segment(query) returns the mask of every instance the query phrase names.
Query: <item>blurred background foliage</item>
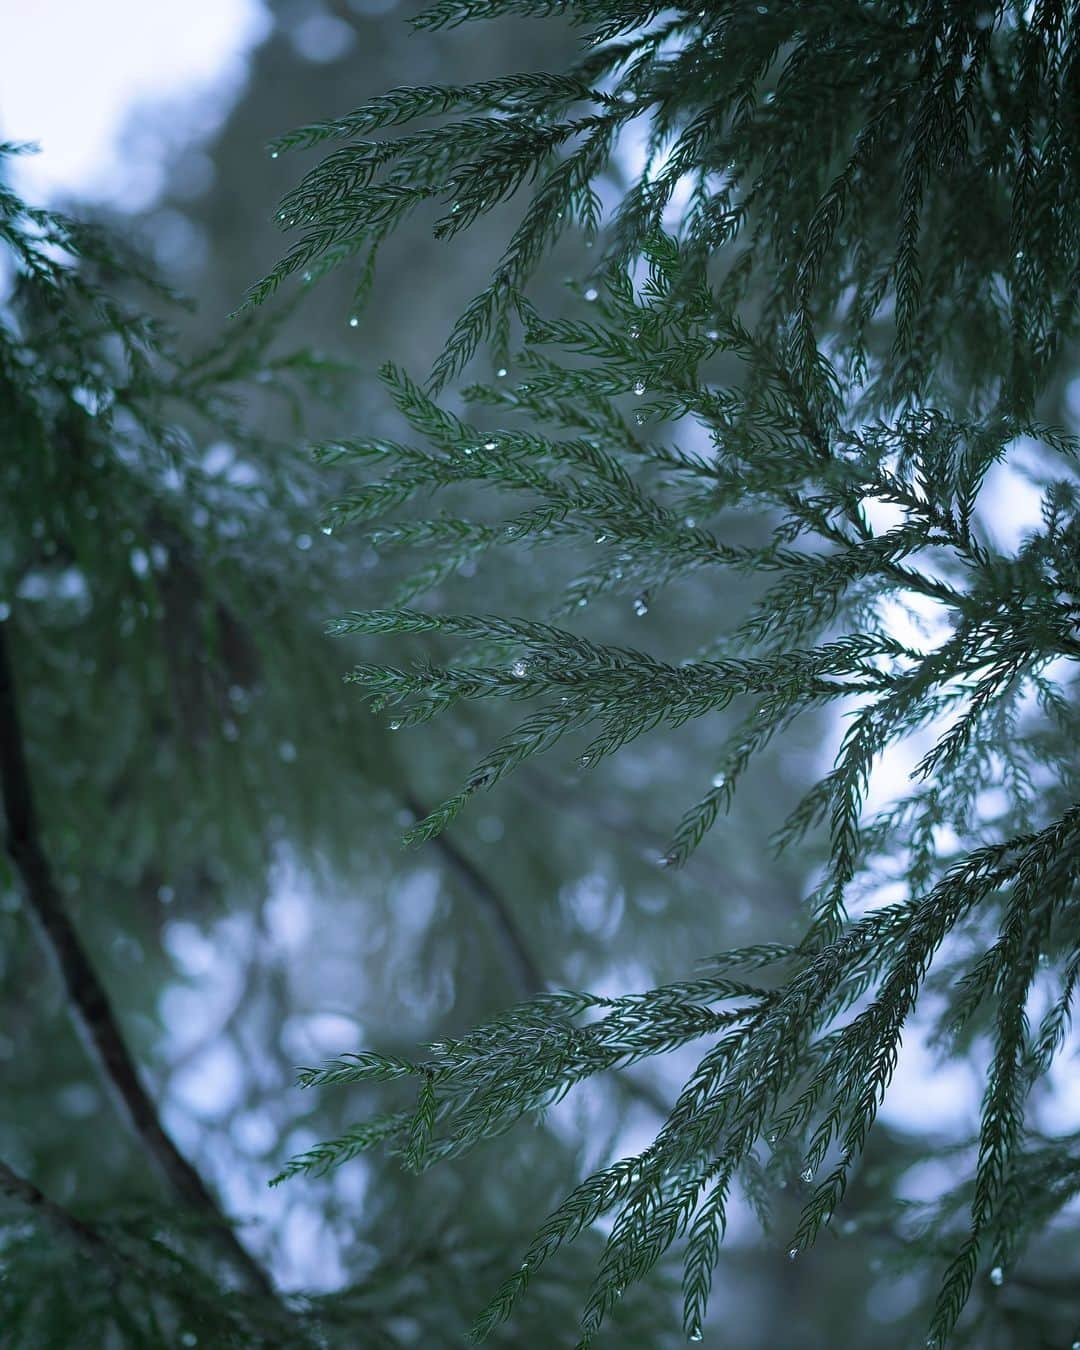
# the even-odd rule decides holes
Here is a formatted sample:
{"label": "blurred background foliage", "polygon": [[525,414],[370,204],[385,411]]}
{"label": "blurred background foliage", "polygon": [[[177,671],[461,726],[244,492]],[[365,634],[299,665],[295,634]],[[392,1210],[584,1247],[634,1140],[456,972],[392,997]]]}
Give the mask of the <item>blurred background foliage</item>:
{"label": "blurred background foliage", "polygon": [[[17,287],[5,302],[21,356],[0,370],[3,446],[0,599],[47,852],[69,908],[170,1130],[281,1287],[312,1295],[333,1345],[454,1345],[544,1216],[582,1172],[647,1141],[686,1073],[687,1057],[581,1088],[545,1120],[417,1180],[367,1158],[323,1180],[266,1186],[287,1157],[394,1102],[394,1085],[314,1095],[295,1088],[295,1068],[352,1047],[397,1051],[465,1029],[546,983],[615,994],[685,977],[697,958],[721,948],[793,936],[810,859],[771,860],[768,832],[819,771],[830,728],[810,725],[759,765],[729,817],[679,874],[656,866],[692,783],[708,782],[726,725],[641,740],[610,765],[583,774],[563,754],[519,774],[433,844],[402,852],[400,831],[452,788],[497,727],[493,713],[464,705],[436,727],[393,736],[341,679],[352,658],[347,640],[322,636],[327,617],[385,601],[403,575],[394,556],[321,528],[335,474],[313,467],[304,446],[326,435],[401,433],[374,373],[387,358],[423,375],[464,305],[485,283],[516,207],[442,245],[416,222],[386,246],[371,302],[354,328],[346,282],[227,326],[224,317],[283,250],[273,208],[303,164],[275,162],[260,149],[282,130],[347,109],[391,85],[468,81],[509,70],[560,68],[574,40],[556,19],[413,33],[391,0],[326,5],[277,0],[230,114],[209,138],[171,141],[161,197],[135,217],[97,207],[102,222],[134,240],[195,307],[131,281],[128,259],[105,259],[96,271],[118,303],[176,329],[176,356],[150,355],[125,388],[115,338],[88,341],[93,315],[59,314]],[[718,1269],[707,1342],[745,1350],[830,1347],[914,1345],[927,1297],[883,1215],[897,1195],[918,1201],[948,1182],[933,1154],[971,1126],[979,1092],[974,1077],[953,1084],[958,1106],[920,1123],[917,1103],[876,1130],[840,1234],[794,1265],[784,1259],[784,1205],[773,1238],[762,1241],[750,1216],[734,1223]],[[40,954],[11,874],[0,889],[0,1155],[59,1203],[82,1215],[167,1213],[170,1205],[112,1106],[67,1018],[62,987]],[[712,615],[738,598],[691,576],[637,618],[620,599],[591,617],[591,633],[685,656],[712,635]],[[440,586],[441,609],[533,613],[554,580],[545,557],[508,549]],[[552,1268],[497,1344],[570,1346],[591,1255],[581,1250]],[[681,1344],[673,1294],[662,1281],[625,1299],[608,1340],[625,1347]],[[573,311],[585,303],[587,253],[565,243],[539,274],[535,287]],[[1032,1311],[1048,1290],[1016,1279],[1007,1291],[1035,1346],[1055,1344]],[[148,137],[171,110],[146,107],[131,124],[130,137]],[[215,1343],[192,1322],[180,1343]],[[760,525],[749,517],[730,527],[749,541]]]}

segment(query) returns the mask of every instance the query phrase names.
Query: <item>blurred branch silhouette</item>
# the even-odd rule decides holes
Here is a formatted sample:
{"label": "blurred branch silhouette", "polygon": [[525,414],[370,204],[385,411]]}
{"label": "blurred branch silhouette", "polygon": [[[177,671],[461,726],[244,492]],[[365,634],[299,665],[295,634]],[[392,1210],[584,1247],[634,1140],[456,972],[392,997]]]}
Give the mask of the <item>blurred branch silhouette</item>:
{"label": "blurred branch silhouette", "polygon": [[[517,998],[525,1000],[542,991],[546,983],[505,899],[472,861],[447,836],[439,836],[433,842],[448,869],[469,893],[490,924],[505,958],[508,977]],[[424,819],[429,810],[406,789],[401,800],[416,821]]]}
{"label": "blurred branch silhouette", "polygon": [[82,1252],[96,1261],[111,1266],[116,1262],[116,1255],[95,1229],[52,1201],[32,1183],[17,1173],[0,1159],[0,1193],[29,1209],[39,1218],[62,1240],[73,1244]]}
{"label": "blurred branch silhouette", "polygon": [[[218,1248],[248,1290],[272,1298],[275,1289],[266,1273],[239,1241],[199,1173],[180,1152],[163,1125],[126,1042],[108,996],[67,913],[42,844],[20,718],[5,623],[0,623],[0,783],[3,793],[7,848],[43,945],[56,966],[66,992],[69,1012],[141,1146],[178,1199],[205,1220]],[[11,1193],[14,1182],[5,1172],[5,1188]]]}
{"label": "blurred branch silhouette", "polygon": [[[506,970],[517,999],[523,1002],[545,991],[548,987],[506,900],[488,878],[447,835],[438,835],[431,842],[453,875],[461,882],[491,925],[506,961]],[[612,1082],[628,1096],[641,1101],[665,1120],[672,1106],[653,1083],[630,1072],[612,1075]],[[407,789],[402,796],[402,802],[416,820],[424,819],[427,809]]]}

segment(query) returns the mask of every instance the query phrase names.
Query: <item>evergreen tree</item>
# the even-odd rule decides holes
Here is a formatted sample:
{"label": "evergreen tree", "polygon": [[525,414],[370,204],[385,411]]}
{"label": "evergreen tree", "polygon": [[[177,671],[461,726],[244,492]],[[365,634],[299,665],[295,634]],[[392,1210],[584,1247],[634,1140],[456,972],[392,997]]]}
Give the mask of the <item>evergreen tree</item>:
{"label": "evergreen tree", "polygon": [[[913,1264],[936,1273],[927,1344],[1067,1344],[1080,1330],[1074,1290],[1016,1315],[1010,1289],[1029,1246],[1075,1278],[1062,1238],[1080,1182],[1075,1135],[1041,1136],[1027,1109],[1065,1046],[1080,968],[1075,660],[1080,653],[1076,440],[1049,417],[1073,348],[1079,280],[1080,8],[1074,3],[867,3],[862,0],[662,7],[634,3],[443,0],[414,22],[427,29],[516,14],[563,14],[584,31],[580,56],[566,73],[501,76],[470,85],[396,89],[347,114],[282,137],[271,153],[340,142],[283,200],[279,220],[297,239],[251,298],[260,303],[291,275],[354,271],[358,317],[380,247],[413,211],[436,205],[436,236],[448,239],[520,193],[526,204],[489,284],[457,322],[425,388],[396,366],[383,377],[411,439],[361,435],[321,445],[318,458],[355,476],[328,511],[334,530],[355,529],[377,550],[415,550],[419,564],[381,608],[348,613],[333,632],[401,638],[401,659],[359,663],[351,677],[401,735],[468,700],[503,700],[523,714],[406,838],[427,841],[534,755],[568,747],[587,770],[644,734],[733,710],[740,718],[710,782],[673,818],[661,865],[680,868],[725,813],[744,774],[801,715],[834,707],[848,719],[833,767],[774,829],[778,849],[802,848],[818,865],[801,935],[718,953],[677,984],[615,996],[549,991],[416,1057],[360,1051],[303,1075],[309,1087],[415,1079],[416,1099],[296,1158],[285,1174],[329,1169],[376,1145],[414,1172],[462,1154],[554,1103],[585,1078],[698,1042],[703,1055],[652,1143],[573,1188],[478,1315],[478,1336],[502,1326],[558,1248],[604,1229],[606,1239],[582,1313],[580,1347],[591,1345],[623,1295],[677,1249],[688,1339],[701,1341],[730,1198],[737,1189],[766,1220],[777,1184],[794,1170],[807,1190],[787,1252],[796,1261],[840,1215],[917,1005],[932,1017],[940,1047],[987,1064],[980,1133],[956,1158],[957,1185],[930,1208],[895,1222]],[[528,550],[574,569],[543,612],[511,617],[488,590],[472,614],[423,605],[446,579],[503,549]],[[621,633],[693,577],[713,582],[714,632],[697,651],[650,653]],[[983,503],[989,474],[1017,465],[1042,492],[1042,517],[1013,552],[996,545]],[[595,247],[579,306],[564,314],[526,288],[545,252],[573,238]],[[919,747],[911,784],[882,809],[863,808],[886,751],[904,741]],[[645,164],[617,194],[622,150],[635,135],[645,143]],[[742,613],[725,613],[732,573],[756,587]],[[486,347],[495,373],[450,393]],[[611,639],[589,626],[614,603],[621,620]],[[459,502],[484,488],[488,512],[467,519]],[[748,542],[736,525],[751,508],[764,527]],[[897,628],[896,614],[910,613],[922,635]]]}
{"label": "evergreen tree", "polygon": [[[335,1101],[295,1103],[286,1025],[306,1006],[277,987],[285,981],[267,934],[271,898],[304,870],[344,903],[326,906],[343,927],[352,896],[334,878],[372,868],[365,830],[385,838],[396,816],[426,814],[415,788],[396,773],[370,720],[354,721],[329,648],[316,657],[330,594],[347,595],[367,572],[317,526],[325,478],[297,448],[300,409],[340,405],[345,366],[275,342],[286,315],[249,317],[223,340],[192,350],[186,309],[114,237],[0,192],[0,273],[6,300],[0,327],[0,410],[7,436],[0,491],[0,791],[7,858],[0,861],[0,1048],[5,1090],[0,1132],[0,1345],[35,1350],[76,1345],[252,1345],[403,1346],[424,1335],[462,1339],[474,1288],[495,1278],[499,1255],[528,1239],[528,1212],[549,1206],[575,1173],[576,1146],[552,1131],[535,1134],[526,1178],[513,1179],[522,1212],[482,1186],[492,1162],[464,1160],[440,1195],[394,1178],[367,1188],[363,1226],[341,1217],[342,1200],[327,1186],[307,1212],[321,1206],[350,1276],[329,1294],[282,1294],[276,1287],[290,1223],[251,1223],[229,1135],[245,1114],[237,1107],[214,1130],[193,1131],[170,1090],[172,1076],[214,1040],[252,1042],[260,1128],[282,1133],[248,1168],[260,1189],[298,1129],[311,1138],[348,1126]],[[458,994],[459,1016],[473,1019],[542,987],[539,952],[468,847],[447,837],[391,872],[398,888],[435,879],[442,923],[385,944],[383,960],[405,945],[418,982],[430,964],[447,988],[446,927],[465,942],[471,970],[489,949],[492,978]],[[180,982],[167,956],[180,929],[243,948],[237,1004],[178,1057],[160,1046],[177,1013],[160,1007]],[[628,1345],[658,1346],[668,1317],[644,1292],[627,1301]],[[542,1306],[564,1313],[583,1293],[582,1272],[568,1271],[565,1290]],[[366,904],[359,927],[386,928],[398,898],[386,877],[388,915]],[[390,1021],[409,991],[383,986]],[[462,1193],[478,1196],[467,1226],[455,1218]],[[647,1086],[626,1078],[623,1094],[649,1103]]]}
{"label": "evergreen tree", "polygon": [[[15,1203],[3,1226],[0,1340],[5,1346],[132,1345],[308,1343],[306,1319],[276,1299],[269,1276],[235,1233],[206,1182],[166,1128],[113,994],[132,981],[163,907],[175,899],[213,905],[218,889],[249,889],[268,865],[267,813],[281,811],[302,847],[306,817],[279,766],[297,755],[273,696],[290,638],[273,619],[302,597],[282,557],[310,516],[311,476],[288,443],[257,432],[243,405],[269,384],[293,412],[305,391],[326,397],[339,380],[335,363],[271,349],[279,323],[259,318],[195,354],[185,354],[171,323],[184,309],[133,252],[99,230],[27,204],[0,180],[0,240],[8,292],[0,333],[0,413],[5,433],[0,554],[0,771],[8,868],[0,872],[6,896],[22,896],[22,912],[5,903],[2,972],[8,1033],[14,1006],[45,1022],[49,1052],[21,1074],[19,1089],[50,1102],[34,1121],[37,1151],[79,1154],[52,1094],[78,1082],[87,1051],[137,1146],[117,1159],[112,1127],[94,1157],[100,1188],[89,1217],[68,1212],[21,1171],[19,1130],[4,1139],[0,1196]],[[71,1047],[42,974],[42,953],[83,1046]],[[276,535],[278,547],[239,567],[235,558],[263,531]],[[260,730],[238,757],[241,725],[255,702]],[[136,1177],[128,1204],[110,1194],[122,1177]],[[307,830],[308,847],[325,845],[325,822]],[[24,913],[38,933],[37,953],[24,942]],[[1,174],[22,146],[0,146]],[[332,743],[330,726],[312,734]],[[141,1175],[140,1158],[160,1189]]]}

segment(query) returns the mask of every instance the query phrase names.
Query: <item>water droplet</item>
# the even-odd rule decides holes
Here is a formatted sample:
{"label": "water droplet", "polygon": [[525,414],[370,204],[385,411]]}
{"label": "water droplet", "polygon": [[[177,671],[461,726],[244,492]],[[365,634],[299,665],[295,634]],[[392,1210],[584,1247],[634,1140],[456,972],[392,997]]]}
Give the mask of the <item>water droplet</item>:
{"label": "water droplet", "polygon": [[1015,256],[1016,261],[1022,261],[1025,256],[1024,250],[1017,250],[1014,256]]}
{"label": "water droplet", "polygon": [[628,337],[633,340],[637,340],[641,335],[641,328],[639,324],[635,322],[629,325],[627,331]]}
{"label": "water droplet", "polygon": [[706,339],[712,342],[718,341],[720,337],[720,334],[718,330],[714,328],[710,328],[704,331]]}
{"label": "water droplet", "polygon": [[639,377],[632,386],[634,395],[641,396],[646,392],[647,387],[646,382],[643,378]]}
{"label": "water droplet", "polygon": [[329,536],[332,534],[333,530],[332,524],[326,524],[321,527],[321,531],[324,535]]}
{"label": "water droplet", "polygon": [[1041,953],[1038,957],[1038,964],[1039,968],[1044,970],[1049,968],[1050,963],[1049,958],[1046,953]]}
{"label": "water droplet", "polygon": [[1000,1287],[1004,1281],[1004,1272],[1002,1267],[999,1265],[993,1267],[990,1272],[989,1277],[991,1284],[996,1287]]}
{"label": "water droplet", "polygon": [[797,1258],[799,1251],[798,1247],[794,1247],[788,1250],[788,1260],[793,1261]]}
{"label": "water droplet", "polygon": [[196,1334],[190,1331],[186,1331],[181,1334],[180,1338],[181,1344],[188,1347],[198,1345],[198,1339]]}
{"label": "water droplet", "polygon": [[486,441],[485,440],[483,448],[488,451],[494,451],[497,447],[497,441],[490,439]]}
{"label": "water droplet", "polygon": [[688,1334],[688,1340],[691,1342],[701,1342],[703,1338],[703,1333],[701,1327],[695,1324],[690,1330]]}
{"label": "water droplet", "polygon": [[583,597],[578,598],[577,605],[580,609],[586,607],[588,602],[587,597]]}
{"label": "water droplet", "polygon": [[803,1182],[808,1183],[812,1181],[814,1173],[812,1167],[806,1166],[800,1173],[800,1177]]}
{"label": "water droplet", "polygon": [[310,535],[306,534],[299,534],[295,540],[295,546],[302,551],[306,551],[311,548],[312,542]]}
{"label": "water droplet", "polygon": [[660,855],[657,860],[659,866],[663,868],[667,868],[675,866],[678,860],[676,854],[672,852],[668,852]]}
{"label": "water droplet", "polygon": [[281,742],[278,748],[278,753],[281,760],[286,763],[291,763],[295,761],[297,757],[297,753],[296,746],[290,741],[286,741]]}
{"label": "water droplet", "polygon": [[[723,787],[726,782],[726,776],[723,772],[719,772],[714,774],[711,780],[712,787],[718,789]],[[771,1138],[769,1142],[773,1142]]]}
{"label": "water droplet", "polygon": [[778,1139],[778,1132],[774,1130],[768,1134],[767,1138],[770,1145],[775,1145]]}
{"label": "water droplet", "polygon": [[519,658],[512,663],[511,672],[515,678],[522,679],[526,677],[528,673],[528,662],[523,658]]}
{"label": "water droplet", "polygon": [[506,377],[508,373],[507,367],[502,366],[497,369],[496,373],[496,377],[501,379]]}
{"label": "water droplet", "polygon": [[592,761],[592,756],[587,754],[586,754],[579,757],[578,763],[581,768],[588,768]]}
{"label": "water droplet", "polygon": [[768,12],[768,5],[761,4],[756,7],[756,12],[760,15],[766,15]]}
{"label": "water droplet", "polygon": [[302,280],[306,283],[310,283],[313,278],[313,273],[309,270],[302,273]]}
{"label": "water droplet", "polygon": [[466,456],[472,456],[475,452],[475,447],[471,446],[466,446],[462,448],[462,453]]}
{"label": "water droplet", "polygon": [[644,410],[638,408],[634,413],[634,421],[639,426],[643,426],[647,420],[647,416]]}
{"label": "water droplet", "polygon": [[628,104],[632,104],[636,103],[638,97],[635,91],[627,89],[620,92],[619,97],[622,102]]}
{"label": "water droplet", "polygon": [[584,299],[588,302],[595,302],[598,298],[599,293],[596,287],[590,286],[584,290]]}
{"label": "water droplet", "polygon": [[402,722],[398,719],[393,719],[389,721],[388,726],[391,731],[395,731],[401,728]]}
{"label": "water droplet", "polygon": [[595,541],[597,544],[601,544],[607,541],[609,537],[604,531],[599,531],[595,537]]}
{"label": "water droplet", "polygon": [[349,318],[348,322],[348,326],[355,328],[359,325],[359,317],[354,315]]}
{"label": "water droplet", "polygon": [[279,158],[279,152],[276,150],[272,150],[270,153],[270,159],[275,160]]}
{"label": "water droplet", "polygon": [[1072,1342],[1071,1350],[1080,1350],[1080,1339],[1077,1339]]}
{"label": "water droplet", "polygon": [[643,593],[636,597],[633,602],[633,611],[637,617],[642,617],[648,613],[649,606],[647,596]]}
{"label": "water droplet", "polygon": [[461,203],[456,201],[451,204],[450,210],[451,214],[459,214],[462,208]]}

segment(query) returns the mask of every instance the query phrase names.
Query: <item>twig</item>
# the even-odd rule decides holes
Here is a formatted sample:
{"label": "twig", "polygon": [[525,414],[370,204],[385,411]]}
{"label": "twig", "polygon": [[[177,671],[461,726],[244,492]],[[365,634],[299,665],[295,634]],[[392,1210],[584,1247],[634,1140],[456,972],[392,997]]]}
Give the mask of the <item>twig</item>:
{"label": "twig", "polygon": [[44,945],[55,963],[67,994],[69,1012],[148,1156],[179,1200],[209,1221],[212,1234],[226,1259],[247,1288],[271,1299],[276,1295],[269,1277],[237,1238],[196,1169],[182,1156],[163,1126],[121,1032],[107,994],[68,915],[41,842],[6,636],[7,623],[0,622],[0,785],[3,795],[7,850],[24,889],[26,901]]}
{"label": "twig", "polygon": [[0,1160],[0,1192],[15,1200],[29,1209],[60,1238],[71,1243],[97,1263],[103,1262],[113,1268],[117,1263],[116,1254],[95,1229],[46,1197],[39,1189]]}
{"label": "twig", "polygon": [[[149,1309],[159,1295],[169,1299],[174,1308],[202,1320],[207,1314],[223,1316],[234,1333],[242,1324],[248,1337],[243,1344],[277,1350],[286,1345],[295,1350],[313,1343],[299,1322],[289,1322],[295,1336],[282,1340],[282,1304],[260,1300],[247,1306],[235,1296],[223,1305],[215,1286],[192,1285],[183,1265],[178,1266],[174,1254],[160,1243],[134,1251],[120,1232],[116,1243],[107,1231],[77,1217],[47,1197],[39,1188],[0,1159],[0,1198],[6,1196],[23,1206],[56,1240],[89,1260],[97,1276],[104,1281],[112,1294],[108,1314],[126,1347],[145,1343],[145,1322],[127,1306],[123,1290]],[[237,1344],[230,1335],[228,1344]]]}
{"label": "twig", "polygon": [[[441,834],[432,841],[448,867],[471,893],[474,900],[486,915],[495,933],[507,963],[508,972],[516,994],[523,1001],[546,989],[546,983],[504,899],[479,869],[446,834]],[[407,790],[403,795],[403,802],[415,819],[423,819],[427,810]]]}
{"label": "twig", "polygon": [[[492,883],[446,834],[440,834],[431,842],[450,869],[468,889],[491,923],[507,961],[509,976],[518,998],[524,1001],[545,990],[547,985],[524,937],[517,926],[508,905]],[[672,1106],[653,1083],[626,1071],[613,1074],[613,1080],[623,1091],[647,1105],[665,1120]],[[424,818],[428,810],[407,791],[402,796],[403,803],[416,820]]]}

